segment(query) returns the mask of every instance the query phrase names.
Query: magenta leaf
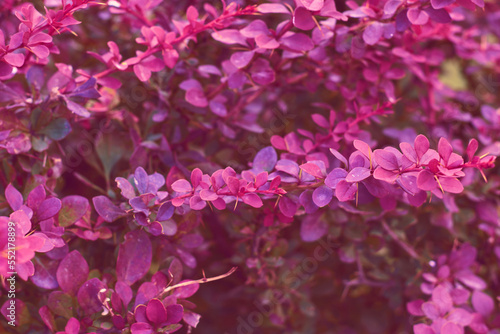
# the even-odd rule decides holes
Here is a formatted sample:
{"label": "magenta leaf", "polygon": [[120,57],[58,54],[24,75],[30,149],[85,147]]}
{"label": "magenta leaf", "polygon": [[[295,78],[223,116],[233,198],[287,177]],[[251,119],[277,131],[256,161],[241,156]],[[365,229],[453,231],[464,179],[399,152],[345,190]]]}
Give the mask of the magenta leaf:
{"label": "magenta leaf", "polygon": [[156,325],[158,325],[166,321],[167,319],[167,311],[165,307],[161,301],[155,298],[150,300],[147,305],[146,312],[148,320]]}
{"label": "magenta leaf", "polygon": [[204,94],[203,90],[196,88],[191,88],[186,91],[185,100],[194,106],[198,107],[203,108],[208,106],[208,101]]}
{"label": "magenta leaf", "polygon": [[240,31],[233,29],[224,29],[226,30],[221,30],[213,32],[212,34],[212,38],[222,43],[227,44],[239,44],[245,46],[247,46],[246,38],[242,35]]}
{"label": "magenta leaf", "polygon": [[78,290],[83,283],[87,280],[89,269],[88,265],[83,256],[76,250],[74,250],[65,256],[65,257],[61,262],[57,270],[57,280],[62,291],[71,295],[75,295]]}
{"label": "magenta leaf", "polygon": [[312,40],[307,35],[300,33],[295,33],[294,35],[287,37],[282,38],[281,41],[282,45],[283,45],[290,49],[294,51],[303,52],[312,50],[314,48],[314,44]]}
{"label": "magenta leaf", "polygon": [[427,170],[423,170],[418,174],[417,179],[417,186],[422,190],[426,191],[430,191],[438,187],[438,184],[435,178],[434,174]]}
{"label": "magenta leaf", "polygon": [[118,255],[116,270],[118,280],[122,281],[127,284],[131,285],[143,277],[148,271],[151,265],[152,255],[152,247],[151,242],[147,234],[141,230],[135,230],[126,234],[124,242],[120,245]]}
{"label": "magenta leaf", "polygon": [[172,189],[177,192],[182,193],[184,193],[191,192],[193,189],[191,185],[188,181],[184,179],[182,179],[175,181],[172,185]]}
{"label": "magenta leaf", "polygon": [[463,328],[462,328],[454,322],[448,321],[442,326],[440,334],[462,334],[464,333]]}
{"label": "magenta leaf", "polygon": [[352,183],[344,181],[346,180],[341,180],[337,185],[335,191],[335,195],[339,201],[343,202],[348,201],[354,199],[354,197],[358,189],[357,187],[357,183]]}
{"label": "magenta leaf", "polygon": [[62,199],[62,205],[61,209],[58,214],[57,219],[59,226],[67,227],[73,224],[85,215],[90,206],[88,199],[84,197],[77,195],[73,195],[71,196],[67,196]]}
{"label": "magenta leaf", "polygon": [[293,19],[293,24],[298,28],[302,30],[309,30],[313,29],[316,25],[313,19],[312,14],[311,12],[304,7],[297,7],[294,12]]}
{"label": "magenta leaf", "polygon": [[416,7],[414,7],[409,9],[407,14],[408,18],[408,19],[412,24],[419,25],[423,25],[427,23],[429,19],[429,15],[424,11]]}
{"label": "magenta leaf", "polygon": [[300,168],[306,172],[317,178],[322,178],[324,177],[323,173],[321,169],[317,164],[310,162],[300,165]]}
{"label": "magenta leaf", "polygon": [[298,206],[296,203],[286,196],[283,196],[279,201],[279,205],[278,205],[280,210],[283,215],[290,218],[294,216],[297,210]]}
{"label": "magenta leaf", "polygon": [[414,334],[436,334],[436,333],[430,326],[423,324],[416,324],[418,325],[414,325],[413,328]]}
{"label": "magenta leaf", "polygon": [[158,210],[157,217],[156,215],[156,220],[160,221],[164,221],[169,219],[173,216],[175,208],[171,203],[172,202],[166,202],[162,204]]}
{"label": "magenta leaf", "polygon": [[105,196],[97,196],[93,198],[93,203],[95,208],[97,212],[104,220],[108,222],[112,222],[126,214],[126,212],[113,204],[110,199]]}
{"label": "magenta leaf", "polygon": [[244,203],[249,205],[255,208],[259,208],[263,206],[263,203],[260,197],[257,195],[253,193],[249,193],[242,196],[242,199]]}
{"label": "magenta leaf", "polygon": [[464,189],[463,185],[462,184],[458,179],[451,177],[439,177],[439,182],[443,190],[444,191],[452,193],[461,193]]}
{"label": "magenta leaf", "polygon": [[239,69],[246,67],[250,62],[252,59],[254,55],[254,51],[246,51],[242,52],[237,52],[233,54],[230,58],[231,61],[234,66]]}
{"label": "magenta leaf", "polygon": [[438,152],[440,156],[444,161],[445,164],[447,165],[450,157],[453,152],[453,149],[451,145],[446,139],[442,137],[439,141],[438,146]]}

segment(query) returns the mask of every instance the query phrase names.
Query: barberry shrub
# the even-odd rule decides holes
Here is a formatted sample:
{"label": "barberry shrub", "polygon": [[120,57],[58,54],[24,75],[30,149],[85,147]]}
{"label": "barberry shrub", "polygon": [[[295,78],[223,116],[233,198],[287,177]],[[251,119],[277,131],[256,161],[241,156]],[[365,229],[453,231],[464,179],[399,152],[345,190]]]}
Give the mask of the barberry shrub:
{"label": "barberry shrub", "polygon": [[[35,1],[3,0],[0,12],[0,256],[2,332],[23,333],[339,333],[412,333],[421,334],[500,333],[500,196],[500,175],[494,159],[500,154],[500,6],[496,0],[307,0],[267,1],[55,0]],[[10,278],[15,277],[15,296],[10,295]],[[12,299],[15,303],[15,321],[9,318]],[[14,242],[15,266],[10,260]]]}

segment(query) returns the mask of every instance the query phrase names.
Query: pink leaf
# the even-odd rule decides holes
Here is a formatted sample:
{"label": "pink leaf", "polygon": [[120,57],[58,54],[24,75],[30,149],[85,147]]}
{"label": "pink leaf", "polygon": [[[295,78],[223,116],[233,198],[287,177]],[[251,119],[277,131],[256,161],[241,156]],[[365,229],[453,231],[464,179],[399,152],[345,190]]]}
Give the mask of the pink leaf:
{"label": "pink leaf", "polygon": [[191,192],[193,189],[191,185],[188,181],[184,179],[180,179],[180,180],[175,181],[171,186],[173,190],[180,193],[184,193]]}
{"label": "pink leaf", "polygon": [[263,206],[263,203],[260,197],[257,195],[253,193],[248,193],[243,196],[242,199],[244,203],[249,205],[255,208],[259,208]]}

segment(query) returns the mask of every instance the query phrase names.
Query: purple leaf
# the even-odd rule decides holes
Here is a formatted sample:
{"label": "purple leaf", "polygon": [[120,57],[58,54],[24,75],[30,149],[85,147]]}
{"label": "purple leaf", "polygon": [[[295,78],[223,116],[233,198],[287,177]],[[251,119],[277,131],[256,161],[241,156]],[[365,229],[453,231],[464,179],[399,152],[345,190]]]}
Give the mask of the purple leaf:
{"label": "purple leaf", "polygon": [[127,180],[121,177],[116,177],[115,182],[117,183],[117,187],[122,190],[121,191],[122,196],[128,199],[131,199],[135,197],[135,191],[131,183]]}
{"label": "purple leaf", "polygon": [[318,210],[318,206],[314,203],[312,196],[313,192],[311,190],[307,190],[305,191],[300,194],[299,199],[300,204],[304,206],[306,213],[310,214],[315,212]]}
{"label": "purple leaf", "polygon": [[456,0],[431,0],[431,4],[434,9],[438,9],[443,8],[452,4],[455,3]]}
{"label": "purple leaf", "polygon": [[311,11],[318,11],[322,9],[324,5],[324,0],[300,0],[300,1],[304,6],[306,8]]}
{"label": "purple leaf", "polygon": [[124,242],[120,245],[118,255],[116,270],[117,279],[129,285],[131,285],[144,276],[148,271],[151,265],[152,255],[152,247],[151,242],[147,234],[141,230],[135,230],[126,234]]}
{"label": "purple leaf", "polygon": [[247,46],[246,38],[240,33],[240,31],[233,29],[224,29],[226,30],[221,30],[213,32],[211,37],[218,41],[225,44],[239,44],[245,46]]}
{"label": "purple leaf", "polygon": [[286,159],[282,159],[277,162],[275,166],[276,170],[284,172],[293,176],[298,177],[300,169],[297,163],[293,161]]}
{"label": "purple leaf", "polygon": [[328,187],[323,185],[315,189],[312,195],[313,202],[319,207],[323,207],[329,204],[333,197],[333,191],[332,189]]}
{"label": "purple leaf", "polygon": [[425,324],[416,324],[418,325],[414,325],[413,328],[414,334],[436,334],[434,330],[429,326]]}
{"label": "purple leaf", "polygon": [[367,178],[371,175],[371,173],[370,169],[362,167],[355,167],[349,172],[345,178],[346,182],[359,182]]}
{"label": "purple leaf", "polygon": [[43,185],[40,185],[36,187],[28,194],[27,202],[26,200],[26,205],[34,211],[36,211],[41,203],[45,200],[46,194],[45,189]]}
{"label": "purple leaf", "polygon": [[242,52],[237,52],[233,54],[230,58],[230,60],[235,67],[239,69],[246,67],[250,62],[252,59],[254,55],[254,51],[246,51]]}
{"label": "purple leaf", "polygon": [[396,19],[396,30],[400,32],[402,32],[409,28],[411,26],[411,22],[408,19],[407,12],[408,14],[408,9],[404,9],[397,14]]}
{"label": "purple leaf", "polygon": [[185,310],[183,316],[183,320],[190,326],[194,328],[196,328],[199,322],[201,317],[199,314],[189,311]]}
{"label": "purple leaf", "polygon": [[99,291],[106,288],[106,285],[97,278],[92,278],[83,284],[78,291],[77,296],[78,303],[84,314],[89,315],[102,311],[102,302],[99,300],[98,295]]}
{"label": "purple leaf", "polygon": [[248,38],[254,38],[262,34],[266,34],[270,31],[269,30],[265,22],[261,20],[252,20],[246,27],[240,30],[240,33],[244,36]]}
{"label": "purple leaf", "polygon": [[266,3],[259,5],[257,8],[258,12],[263,13],[279,13],[288,14],[290,13],[285,6],[279,3]]}
{"label": "purple leaf", "polygon": [[46,199],[41,203],[36,211],[36,216],[39,221],[45,220],[50,218],[54,216],[58,213],[61,208],[61,202],[59,199],[55,198],[50,198]]}
{"label": "purple leaf", "polygon": [[20,209],[24,202],[22,194],[15,188],[9,183],[5,190],[5,195],[6,199],[10,206],[12,210],[16,211]]}
{"label": "purple leaf", "polygon": [[137,188],[140,194],[142,194],[146,193],[148,186],[148,175],[146,171],[141,167],[137,167],[134,173],[134,180]]}
{"label": "purple leaf", "polygon": [[386,2],[384,6],[384,11],[385,15],[390,16],[394,15],[397,10],[403,3],[403,1],[401,0],[390,0]]}
{"label": "purple leaf", "polygon": [[180,180],[175,181],[171,186],[173,190],[180,193],[184,193],[191,192],[193,189],[191,185],[188,181],[184,179],[180,179]]}
{"label": "purple leaf", "polygon": [[87,109],[77,103],[74,102],[68,99],[67,97],[63,96],[64,101],[65,100],[67,108],[72,112],[78,115],[79,116],[86,118],[90,117],[91,114],[90,113]]}
{"label": "purple leaf", "polygon": [[217,115],[221,117],[226,117],[227,115],[227,110],[226,106],[222,103],[214,100],[211,100],[209,103],[209,107],[212,112]]}
{"label": "purple leaf", "polygon": [[253,161],[252,169],[255,173],[259,173],[264,171],[271,172],[276,165],[277,161],[277,154],[275,150],[271,145],[260,150],[256,155]]}
{"label": "purple leaf", "polygon": [[371,24],[364,30],[363,35],[363,39],[366,44],[371,45],[375,45],[380,39],[383,35],[384,31],[384,25],[379,22],[375,22]]}
{"label": "purple leaf", "polygon": [[449,23],[452,21],[451,17],[448,12],[444,9],[435,9],[431,7],[429,7],[424,9],[425,11],[434,22],[445,24]]}
{"label": "purple leaf", "polygon": [[434,289],[432,293],[432,300],[434,303],[439,309],[441,314],[446,314],[453,306],[453,302],[450,294],[446,287],[444,285],[440,285],[435,288]]}
{"label": "purple leaf", "polygon": [[[193,284],[186,285],[175,289],[173,292],[173,294],[176,298],[181,299],[189,298],[197,292],[199,288],[199,283],[195,283]],[[189,282],[188,280],[184,280],[178,283]]]}
{"label": "purple leaf", "polygon": [[65,256],[59,265],[58,269],[56,274],[57,280],[62,291],[71,295],[75,295],[78,290],[82,284],[86,281],[89,273],[89,267],[86,261],[82,255],[76,250],[74,250]]}
{"label": "purple leaf", "polygon": [[429,17],[427,13],[419,8],[415,7],[408,9],[408,14],[407,12],[408,19],[412,24],[419,25],[423,25],[427,23],[429,19]]}
{"label": "purple leaf", "polygon": [[93,198],[93,203],[95,208],[97,212],[104,220],[108,222],[112,222],[117,219],[125,215],[126,212],[113,204],[110,199],[105,196],[97,196]]}
{"label": "purple leaf", "polygon": [[419,316],[423,316],[424,314],[422,310],[422,304],[425,302],[421,299],[418,299],[407,303],[406,307],[408,311],[411,315]]}
{"label": "purple leaf", "polygon": [[95,87],[97,83],[97,80],[93,77],[91,77],[83,84],[75,89],[72,93],[71,93],[67,95],[73,97],[88,98],[98,98],[101,96]]}
{"label": "purple leaf", "polygon": [[175,208],[171,203],[172,202],[166,202],[162,204],[159,209],[156,218],[156,220],[160,221],[164,221],[169,219],[173,216]]}
{"label": "purple leaf", "polygon": [[399,169],[398,160],[394,153],[386,151],[387,150],[376,150],[373,152],[375,161],[383,168],[387,170],[397,170]]}
{"label": "purple leaf", "polygon": [[66,227],[72,225],[85,215],[90,206],[88,199],[84,197],[77,195],[73,195],[71,196],[67,196],[62,199],[62,207],[58,214],[57,219],[59,226]]}
{"label": "purple leaf", "polygon": [[493,298],[483,292],[479,291],[480,290],[475,290],[472,295],[472,304],[475,310],[486,318],[488,318],[495,308]]}
{"label": "purple leaf", "polygon": [[309,215],[302,221],[300,231],[301,239],[306,242],[312,242],[318,240],[326,234],[328,230],[328,225],[321,219],[315,215]]}
{"label": "purple leaf", "polygon": [[268,61],[260,58],[253,62],[252,66],[250,69],[250,73],[253,80],[258,84],[263,85],[267,85],[273,83],[275,80],[275,73],[271,66],[270,66]]}
{"label": "purple leaf", "polygon": [[314,44],[310,37],[304,34],[300,33],[296,33],[288,37],[285,37],[281,39],[281,44],[294,51],[303,52],[312,50],[314,48]]}
{"label": "purple leaf", "polygon": [[334,168],[328,175],[325,180],[325,185],[333,189],[335,189],[340,181],[345,180],[346,176],[349,175],[347,171],[341,168]]}
{"label": "purple leaf", "polygon": [[456,323],[449,321],[448,320],[441,328],[441,334],[463,334],[464,332],[463,328],[456,324]]}
{"label": "purple leaf", "polygon": [[119,295],[125,307],[128,305],[132,298],[133,294],[132,290],[129,285],[121,281],[118,281],[115,286],[115,290],[118,295]]}

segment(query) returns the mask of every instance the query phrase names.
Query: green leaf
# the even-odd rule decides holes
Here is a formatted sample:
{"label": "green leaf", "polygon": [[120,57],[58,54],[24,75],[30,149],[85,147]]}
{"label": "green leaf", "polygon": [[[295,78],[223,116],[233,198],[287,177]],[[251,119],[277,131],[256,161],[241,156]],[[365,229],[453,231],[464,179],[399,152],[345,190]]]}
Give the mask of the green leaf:
{"label": "green leaf", "polygon": [[99,157],[104,168],[105,176],[109,182],[110,173],[115,164],[121,159],[127,150],[126,145],[127,140],[123,136],[119,136],[115,134],[102,134],[96,141],[96,150]]}
{"label": "green leaf", "polygon": [[53,313],[61,316],[67,319],[69,319],[73,316],[73,312],[72,297],[69,295],[60,291],[55,291],[49,294],[48,301],[48,306]]}
{"label": "green leaf", "polygon": [[73,224],[85,215],[90,205],[88,199],[84,197],[77,195],[73,195],[62,198],[62,207],[57,216],[58,221],[60,226],[65,227],[69,226]]}
{"label": "green leaf", "polygon": [[71,127],[69,123],[66,119],[62,118],[57,118],[50,122],[49,124],[39,131],[39,133],[47,135],[50,138],[54,140],[60,140],[66,137],[71,131]]}

